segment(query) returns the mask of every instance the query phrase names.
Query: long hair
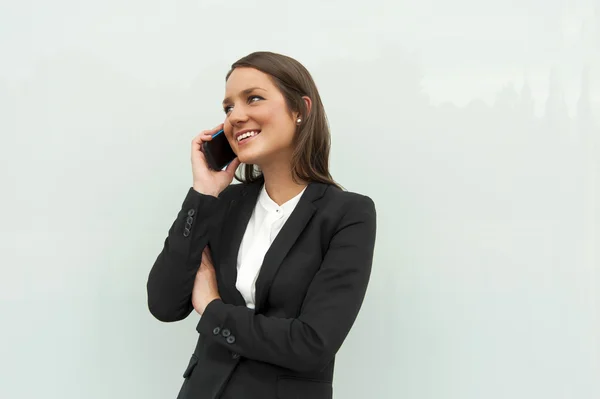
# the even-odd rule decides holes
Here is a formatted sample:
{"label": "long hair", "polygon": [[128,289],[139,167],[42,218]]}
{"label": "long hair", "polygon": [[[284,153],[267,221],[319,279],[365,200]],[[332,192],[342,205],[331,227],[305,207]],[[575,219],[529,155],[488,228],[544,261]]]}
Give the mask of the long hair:
{"label": "long hair", "polygon": [[[280,91],[285,99],[289,112],[299,112],[304,122],[298,126],[293,141],[293,151],[291,163],[292,177],[296,182],[300,179],[305,181],[326,183],[341,188],[339,184],[334,181],[329,171],[329,159],[331,140],[330,132],[325,110],[315,83],[312,77],[306,68],[296,60],[287,56],[271,52],[254,52],[234,62],[226,76],[226,82],[234,70],[239,67],[250,67],[269,75],[275,85]],[[250,164],[242,164],[242,172],[240,176],[236,173],[235,179],[244,183],[248,183],[263,179],[262,173],[256,165]],[[308,96],[312,102],[310,113],[308,115],[303,96]]]}

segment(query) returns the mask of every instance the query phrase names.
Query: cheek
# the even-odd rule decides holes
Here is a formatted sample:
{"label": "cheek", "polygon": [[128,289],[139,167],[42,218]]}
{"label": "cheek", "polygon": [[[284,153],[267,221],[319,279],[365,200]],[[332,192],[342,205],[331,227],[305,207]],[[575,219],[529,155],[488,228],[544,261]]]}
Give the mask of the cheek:
{"label": "cheek", "polygon": [[286,137],[292,134],[295,130],[295,126],[291,120],[289,115],[285,112],[279,110],[279,111],[272,113],[271,118],[272,123],[277,127],[278,133],[282,136]]}
{"label": "cheek", "polygon": [[225,135],[230,145],[234,144],[233,143],[232,134],[232,127],[230,123],[226,120],[224,124],[224,129]]}
{"label": "cheek", "polygon": [[266,124],[275,125],[279,129],[289,124],[289,116],[286,111],[285,107],[278,103],[273,102],[268,105],[266,104],[260,107],[257,107],[253,116],[253,119],[262,124]]}
{"label": "cheek", "polygon": [[262,107],[256,110],[256,112],[252,115],[252,119],[256,120],[259,124],[264,125],[274,125],[278,124],[278,118],[277,111],[272,108],[266,107]]}
{"label": "cheek", "polygon": [[260,109],[256,109],[251,118],[259,124],[263,129],[268,129],[273,136],[269,139],[282,145],[287,146],[292,142],[296,127],[284,107],[283,109],[279,106],[274,107],[260,107]]}

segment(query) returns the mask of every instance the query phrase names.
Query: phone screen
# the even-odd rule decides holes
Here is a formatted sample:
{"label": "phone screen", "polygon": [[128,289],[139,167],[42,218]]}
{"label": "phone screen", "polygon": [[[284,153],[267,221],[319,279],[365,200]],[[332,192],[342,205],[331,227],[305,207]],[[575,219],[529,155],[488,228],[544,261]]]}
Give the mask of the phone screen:
{"label": "phone screen", "polygon": [[212,140],[204,143],[203,145],[204,153],[210,168],[214,170],[221,170],[227,166],[236,156],[228,142],[223,130],[220,130],[212,136]]}

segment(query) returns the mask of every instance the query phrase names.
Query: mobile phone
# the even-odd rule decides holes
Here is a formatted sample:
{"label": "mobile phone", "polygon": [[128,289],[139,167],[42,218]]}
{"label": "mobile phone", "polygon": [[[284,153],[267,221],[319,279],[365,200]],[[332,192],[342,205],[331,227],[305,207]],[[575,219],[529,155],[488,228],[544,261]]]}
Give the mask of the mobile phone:
{"label": "mobile phone", "polygon": [[222,129],[212,135],[212,140],[203,142],[203,151],[209,167],[213,170],[221,170],[227,166],[232,161],[236,158],[236,154],[233,151],[224,133],[224,129]]}

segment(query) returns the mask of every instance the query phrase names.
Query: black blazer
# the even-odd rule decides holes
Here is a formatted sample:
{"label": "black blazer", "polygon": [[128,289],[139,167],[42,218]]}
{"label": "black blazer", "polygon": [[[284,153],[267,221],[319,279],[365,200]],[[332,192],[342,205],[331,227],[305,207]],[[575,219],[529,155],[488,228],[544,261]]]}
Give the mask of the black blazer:
{"label": "black blazer", "polygon": [[246,307],[244,299],[236,288],[237,254],[245,229],[256,203],[263,182],[230,185],[217,197],[203,195],[190,188],[147,279],[148,309],[159,321],[172,322],[184,319],[192,312],[191,293],[204,247],[209,244],[213,258],[221,300],[215,300],[208,305],[196,328],[199,335],[196,347],[183,374],[184,379],[178,399],[290,399],[294,398],[331,399],[335,355],[345,339],[359,312],[370,276],[376,233],[376,213],[373,201],[366,196],[341,190],[331,185],[311,183],[266,254],[256,284],[256,304],[254,310]]}

